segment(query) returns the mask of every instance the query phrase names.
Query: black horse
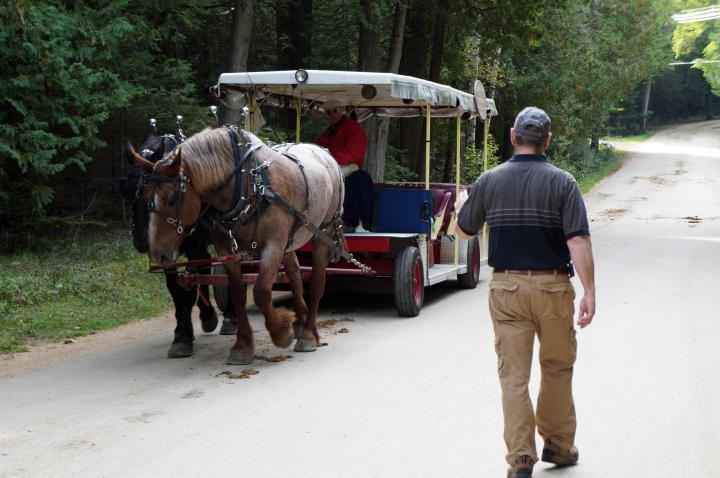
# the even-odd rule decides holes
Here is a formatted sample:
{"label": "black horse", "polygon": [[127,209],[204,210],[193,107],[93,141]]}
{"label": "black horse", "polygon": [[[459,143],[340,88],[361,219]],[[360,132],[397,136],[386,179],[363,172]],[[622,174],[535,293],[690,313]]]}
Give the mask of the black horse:
{"label": "black horse", "polygon": [[[193,306],[196,302],[200,310],[200,318],[203,331],[208,332],[214,331],[218,324],[218,317],[214,307],[202,298],[209,299],[209,286],[200,286],[202,297],[198,297],[197,287],[187,289],[177,284],[177,271],[169,270],[165,272],[166,286],[172,297],[175,307],[176,326],[174,340],[168,352],[168,358],[179,358],[192,356],[194,336],[191,314]],[[133,165],[126,178],[120,181],[119,192],[124,199],[131,203],[131,231],[134,248],[141,253],[147,253],[149,245],[148,240],[149,212],[147,203],[143,198],[143,191],[145,176],[143,172],[134,162],[132,156],[128,156],[129,144],[124,155]],[[184,136],[167,134],[162,136],[150,135],[143,145],[140,154],[146,159],[152,162],[157,162],[176,147]],[[186,238],[180,246],[180,254],[186,255],[189,260],[203,259],[211,257],[208,251],[208,229],[200,223],[193,233]],[[235,335],[237,326],[234,307],[228,296],[223,312],[224,320],[220,331],[220,335]],[[198,274],[206,274],[210,271],[209,267],[196,269]]]}

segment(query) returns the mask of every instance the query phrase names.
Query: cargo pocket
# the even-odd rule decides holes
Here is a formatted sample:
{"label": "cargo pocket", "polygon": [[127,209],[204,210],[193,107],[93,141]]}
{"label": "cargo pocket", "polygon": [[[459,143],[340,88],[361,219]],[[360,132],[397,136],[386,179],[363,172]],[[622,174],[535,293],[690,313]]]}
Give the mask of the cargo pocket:
{"label": "cargo pocket", "polygon": [[489,302],[492,316],[495,320],[502,321],[507,321],[516,320],[519,311],[518,294],[519,284],[511,282],[497,281],[491,281],[489,288]]}
{"label": "cargo pocket", "polygon": [[504,361],[501,349],[501,340],[499,336],[495,336],[495,349],[497,356],[497,366],[499,376],[501,374],[504,363]]}
{"label": "cargo pocket", "polygon": [[542,302],[539,306],[541,312],[541,316],[546,318],[569,319],[571,322],[574,311],[573,301],[575,296],[572,284],[568,282],[553,284],[538,284],[542,298]]}
{"label": "cargo pocket", "polygon": [[570,329],[569,346],[569,364],[571,368],[574,364],[577,357],[577,347],[576,330],[573,328]]}

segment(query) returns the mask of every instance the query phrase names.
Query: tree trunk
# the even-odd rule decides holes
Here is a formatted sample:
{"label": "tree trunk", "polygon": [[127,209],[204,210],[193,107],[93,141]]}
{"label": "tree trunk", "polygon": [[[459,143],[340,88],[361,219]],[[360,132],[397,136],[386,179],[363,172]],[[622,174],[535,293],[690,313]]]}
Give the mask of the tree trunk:
{"label": "tree trunk", "polygon": [[435,20],[432,45],[432,49],[429,76],[430,81],[439,82],[445,43],[445,37],[448,12],[448,0],[436,0]]}
{"label": "tree trunk", "polygon": [[380,37],[378,33],[378,26],[372,16],[373,9],[377,5],[379,0],[359,0],[360,7],[364,18],[360,23],[359,32],[359,44],[358,67],[358,71],[376,72],[381,71]]}
{"label": "tree trunk", "polygon": [[647,126],[648,115],[649,109],[649,105],[651,90],[651,83],[652,79],[650,77],[645,83],[643,87],[643,101],[642,112],[641,131],[645,133]]}
{"label": "tree trunk", "polygon": [[[360,7],[363,17],[360,22],[359,29],[358,71],[362,71],[377,72],[381,71],[380,37],[378,33],[379,26],[373,16],[374,7],[377,6],[378,0],[359,0]],[[372,116],[362,123],[368,137],[365,168],[364,168],[374,179],[377,174],[377,158],[372,153],[377,149],[378,137],[378,122],[377,117]]]}
{"label": "tree trunk", "polygon": [[[276,5],[276,44],[279,70],[289,70],[310,67],[312,31],[312,0],[279,0]],[[280,123],[285,130],[294,130],[296,114],[294,110],[280,110]]]}
{"label": "tree trunk", "polygon": [[[254,10],[254,0],[234,0],[234,6],[231,54],[228,71],[233,72],[242,72],[247,70],[247,63],[251,37],[252,33],[252,25]],[[232,124],[237,123],[240,119],[239,111],[234,111],[222,105],[221,110],[221,122],[224,124]]]}
{"label": "tree trunk", "polygon": [[[401,73],[420,78],[428,78],[428,52],[430,48],[431,31],[434,0],[416,0],[408,15],[400,69]],[[423,180],[425,172],[424,163],[424,117],[415,119],[405,119],[400,123],[399,132],[399,145],[401,149],[406,150],[410,168],[415,172],[418,179]],[[422,105],[416,105],[421,112]]]}
{"label": "tree trunk", "polygon": [[713,119],[713,109],[714,95],[711,89],[708,86],[705,96],[705,120],[709,120]]}
{"label": "tree trunk", "polygon": [[[366,157],[365,170],[372,178],[375,183],[383,182],[387,147],[389,132],[389,118],[384,117],[382,118],[374,118],[375,122],[375,133],[370,133],[370,128],[368,128],[369,141],[368,146],[368,152]],[[400,1],[396,7],[394,18],[393,32],[388,63],[386,67],[386,71],[392,73],[397,73],[399,68],[403,48],[403,44],[405,25],[407,14],[407,8]],[[372,137],[375,142],[373,146],[370,140]]]}
{"label": "tree trunk", "polygon": [[[436,0],[433,37],[429,74],[430,81],[437,82],[441,80],[440,76],[445,44],[445,38],[448,10],[448,0]],[[443,162],[443,182],[447,182],[453,168],[455,160],[454,149],[452,146],[455,142],[451,141],[449,143],[450,147],[443,151],[441,159]],[[453,121],[451,137],[456,137],[454,133],[455,125]]]}

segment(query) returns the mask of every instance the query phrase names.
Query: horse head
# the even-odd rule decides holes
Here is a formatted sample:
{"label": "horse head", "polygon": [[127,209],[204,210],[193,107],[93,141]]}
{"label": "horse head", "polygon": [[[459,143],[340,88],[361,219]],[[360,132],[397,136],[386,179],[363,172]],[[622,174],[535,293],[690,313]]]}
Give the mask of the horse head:
{"label": "horse head", "polygon": [[[131,232],[134,248],[141,253],[148,253],[148,237],[149,217],[148,205],[143,196],[146,174],[142,168],[138,166],[133,155],[134,150],[131,144],[127,143],[124,150],[124,156],[132,165],[127,177],[120,180],[118,189],[121,196],[131,204]],[[178,144],[178,140],[172,135],[165,135],[161,136],[151,135],[145,141],[139,153],[145,160],[155,163],[162,159],[166,154],[174,149]]]}
{"label": "horse head", "polygon": [[189,177],[185,175],[185,170],[182,158],[182,149],[178,147],[155,164],[133,150],[129,151],[138,167],[147,174],[142,198],[147,205],[146,210],[149,216],[147,234],[149,257],[152,262],[164,264],[176,261],[181,242],[193,229],[202,209],[200,196],[192,185]]}

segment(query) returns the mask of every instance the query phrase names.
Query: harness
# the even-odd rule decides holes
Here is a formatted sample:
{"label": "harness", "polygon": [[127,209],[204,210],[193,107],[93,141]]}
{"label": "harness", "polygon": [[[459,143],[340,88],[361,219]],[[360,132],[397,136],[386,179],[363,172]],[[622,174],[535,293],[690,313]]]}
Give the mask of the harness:
{"label": "harness", "polygon": [[[342,258],[352,263],[367,273],[371,272],[370,268],[354,259],[343,247],[342,233],[339,220],[342,213],[342,204],[338,205],[336,213],[329,222],[316,226],[309,221],[309,188],[306,174],[301,161],[288,152],[293,145],[285,144],[272,148],[275,154],[269,159],[261,163],[254,153],[265,144],[252,145],[248,142],[244,144],[246,150],[240,155],[240,134],[235,127],[226,127],[232,147],[235,166],[233,170],[213,194],[190,229],[191,235],[196,226],[208,216],[209,226],[221,228],[230,240],[232,255],[238,255],[238,245],[232,230],[251,221],[255,223],[255,235],[259,217],[270,204],[274,204],[295,218],[295,222],[289,234],[286,252],[290,249],[295,235],[300,227],[304,227],[332,249],[331,260],[335,262]],[[268,169],[282,155],[297,164],[304,178],[306,195],[304,212],[300,212],[291,205],[287,199],[273,189],[268,176]],[[174,200],[176,217],[169,216],[158,211],[153,200],[148,205],[150,211],[165,217],[166,221],[176,227],[180,241],[186,229],[181,222],[181,215],[184,198],[190,179],[181,170],[176,176],[165,176],[154,173],[148,179],[149,183],[175,182]],[[233,179],[235,179],[235,190],[232,203],[226,211],[209,214],[212,202]],[[328,238],[322,231],[334,223],[333,239]],[[254,237],[250,247],[255,251],[257,243]],[[253,168],[249,169],[245,166],[250,159],[253,163]],[[156,168],[168,160],[157,162]]]}

